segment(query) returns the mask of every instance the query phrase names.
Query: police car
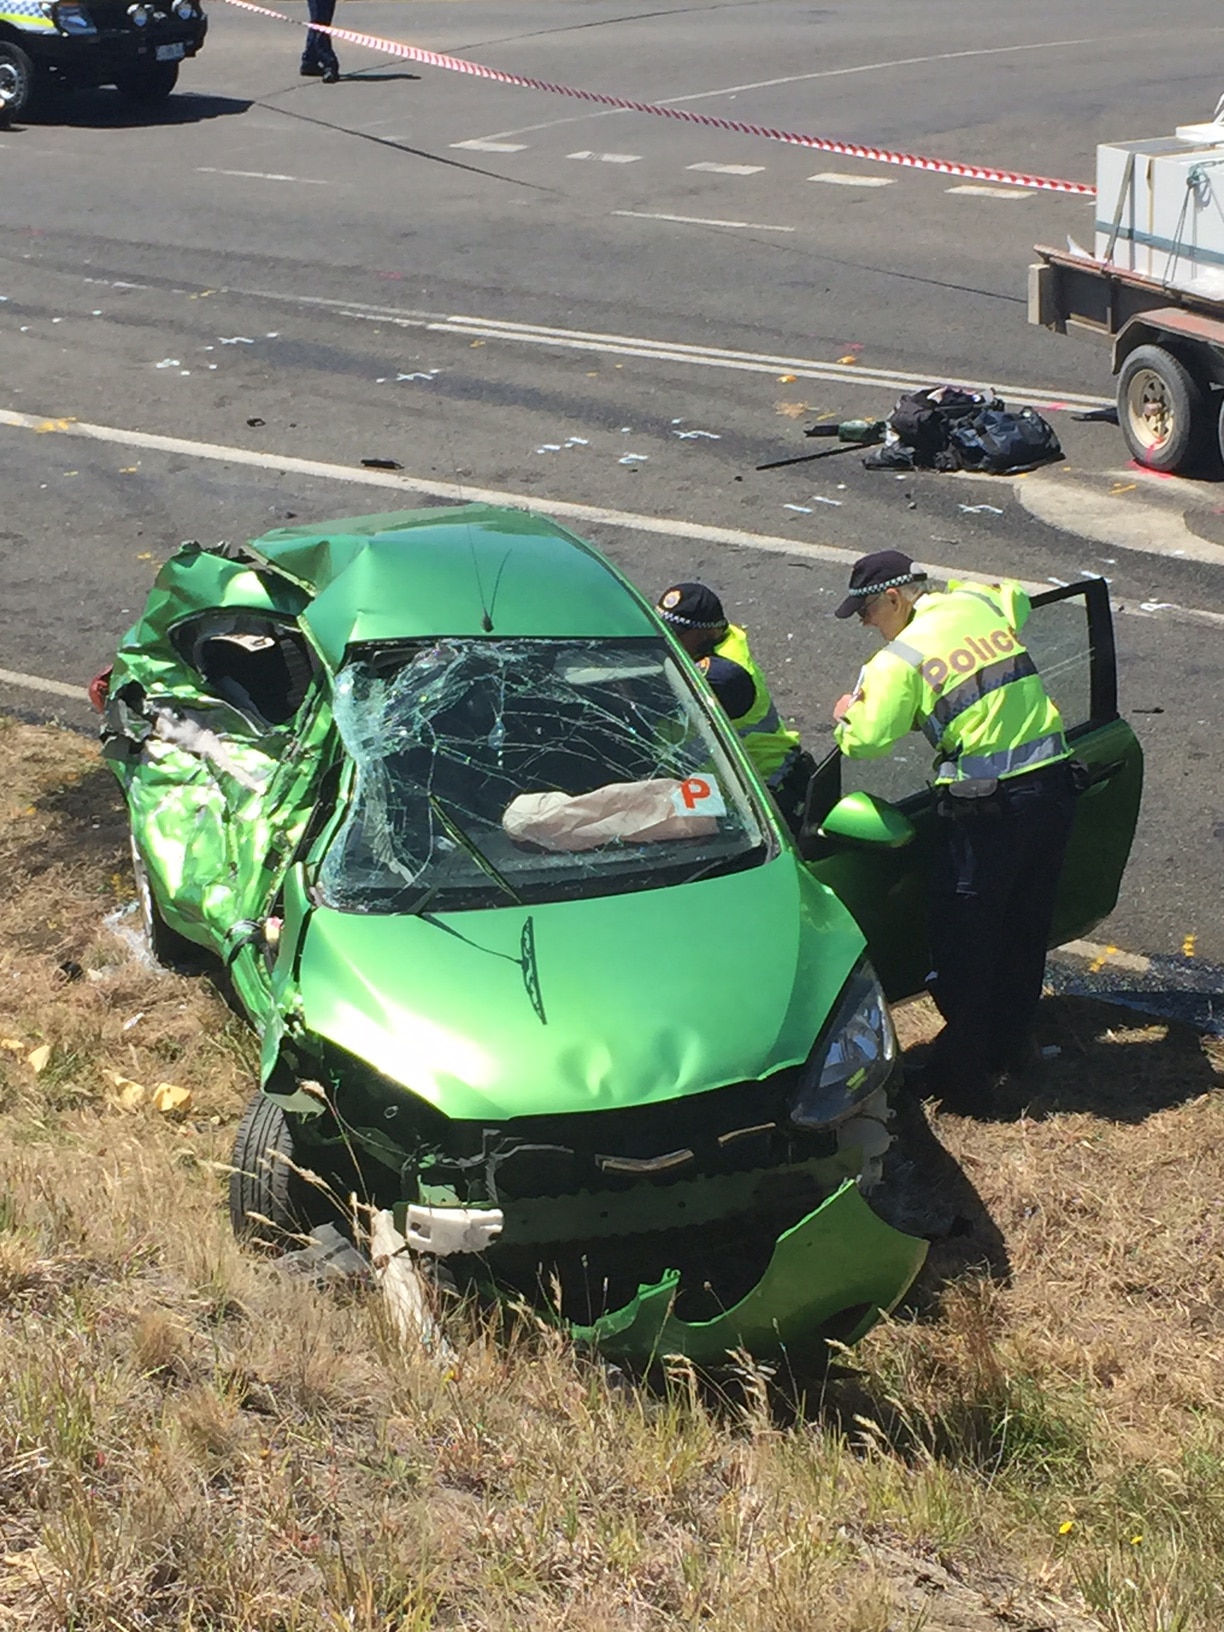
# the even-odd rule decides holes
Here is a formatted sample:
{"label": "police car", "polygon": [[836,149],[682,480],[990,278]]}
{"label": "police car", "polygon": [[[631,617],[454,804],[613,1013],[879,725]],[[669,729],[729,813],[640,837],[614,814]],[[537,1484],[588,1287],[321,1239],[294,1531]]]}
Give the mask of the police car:
{"label": "police car", "polygon": [[199,53],[207,31],[207,20],[197,0],[25,0],[0,0],[0,121],[18,119],[44,91],[112,85],[131,103],[154,103],[167,97],[175,87],[181,61]]}

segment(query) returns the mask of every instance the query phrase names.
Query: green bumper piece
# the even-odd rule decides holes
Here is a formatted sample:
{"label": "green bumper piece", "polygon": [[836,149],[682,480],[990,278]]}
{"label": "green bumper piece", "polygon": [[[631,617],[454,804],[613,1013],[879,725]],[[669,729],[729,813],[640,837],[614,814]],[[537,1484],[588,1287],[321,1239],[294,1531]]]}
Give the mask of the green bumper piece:
{"label": "green bumper piece", "polygon": [[641,1287],[631,1303],[588,1326],[571,1328],[576,1339],[593,1345],[607,1358],[645,1362],[679,1353],[699,1364],[719,1364],[733,1350],[744,1349],[760,1360],[778,1357],[788,1350],[812,1354],[834,1318],[853,1308],[864,1312],[852,1330],[837,1333],[843,1341],[855,1342],[880,1316],[893,1308],[909,1287],[926,1259],[927,1242],[893,1229],[873,1212],[852,1180],[848,1180],[834,1195],[780,1237],[763,1278],[738,1304],[710,1321],[688,1323],[673,1314],[680,1276],[671,1271],[656,1285]]}

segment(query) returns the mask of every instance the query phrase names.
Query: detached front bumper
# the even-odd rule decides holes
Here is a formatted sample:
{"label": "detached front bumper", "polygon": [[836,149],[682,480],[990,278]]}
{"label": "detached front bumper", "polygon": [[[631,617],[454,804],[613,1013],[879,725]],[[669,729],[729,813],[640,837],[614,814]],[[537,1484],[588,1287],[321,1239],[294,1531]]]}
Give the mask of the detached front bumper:
{"label": "detached front bumper", "polygon": [[572,1334],[606,1356],[644,1363],[672,1354],[682,1354],[698,1364],[718,1364],[739,1348],[762,1360],[776,1358],[788,1351],[812,1353],[826,1335],[854,1343],[902,1298],[926,1260],[927,1242],[892,1228],[875,1214],[852,1179],[846,1181],[827,1201],[780,1236],[763,1277],[741,1301],[711,1321],[689,1322],[675,1318],[674,1307],[680,1288],[680,1274],[671,1272],[654,1285],[641,1287],[630,1305],[601,1317],[590,1326],[571,1326]]}

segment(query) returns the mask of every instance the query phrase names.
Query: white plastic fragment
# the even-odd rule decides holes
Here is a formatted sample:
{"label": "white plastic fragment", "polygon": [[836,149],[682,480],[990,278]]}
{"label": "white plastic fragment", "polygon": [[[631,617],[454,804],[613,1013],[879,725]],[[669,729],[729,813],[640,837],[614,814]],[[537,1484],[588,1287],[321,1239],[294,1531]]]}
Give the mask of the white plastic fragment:
{"label": "white plastic fragment", "polygon": [[433,383],[435,377],[441,370],[435,369],[426,371],[408,372],[398,372],[396,376],[396,383],[406,381],[422,381],[426,383]]}
{"label": "white plastic fragment", "polygon": [[622,465],[627,465],[647,460],[649,456],[644,454],[633,453],[629,453],[620,458],[618,462]]}
{"label": "white plastic fragment", "polygon": [[583,446],[589,446],[589,440],[585,438],[577,436],[570,436],[565,445],[566,447]]}
{"label": "white plastic fragment", "polygon": [[239,335],[231,337],[218,336],[219,340],[222,345],[234,345],[241,344],[252,345],[256,342],[249,337]]}
{"label": "white plastic fragment", "polygon": [[171,358],[166,358],[156,364],[155,367],[160,370],[172,368],[176,368],[180,366],[180,360]]}
{"label": "white plastic fragment", "polygon": [[1148,601],[1141,604],[1141,610],[1147,612],[1157,612],[1162,610],[1173,609],[1176,603],[1171,603],[1155,601]]}
{"label": "white plastic fragment", "polygon": [[783,507],[794,512],[808,514],[812,513],[810,506],[801,505],[792,503],[785,503]]}
{"label": "white plastic fragment", "polygon": [[996,506],[986,503],[974,505],[962,504],[958,508],[964,513],[973,514],[988,513],[999,515],[1004,513],[1002,509]]}
{"label": "white plastic fragment", "polygon": [[1055,576],[1048,576],[1046,581],[1058,587],[1068,587],[1068,581]]}
{"label": "white plastic fragment", "polygon": [[536,448],[537,454],[541,453],[557,451],[561,451],[561,444],[542,444]]}
{"label": "white plastic fragment", "polygon": [[844,501],[821,495],[811,495],[812,503],[820,503],[833,506],[841,506]]}
{"label": "white plastic fragment", "polygon": [[395,1227],[391,1211],[383,1209],[374,1211],[371,1222],[369,1246],[374,1279],[386,1297],[389,1314],[402,1339],[417,1343],[440,1358],[449,1357],[453,1351],[442,1336],[429,1304],[424,1278],[414,1262],[407,1242]]}
{"label": "white plastic fragment", "polygon": [[504,1215],[501,1209],[484,1209],[449,1207],[432,1207],[412,1204],[407,1209],[407,1245],[414,1250],[440,1257],[456,1253],[483,1252],[501,1234],[504,1224]]}
{"label": "white plastic fragment", "polygon": [[721,440],[721,434],[698,429],[676,431],[672,433],[679,438],[687,440],[698,439]]}

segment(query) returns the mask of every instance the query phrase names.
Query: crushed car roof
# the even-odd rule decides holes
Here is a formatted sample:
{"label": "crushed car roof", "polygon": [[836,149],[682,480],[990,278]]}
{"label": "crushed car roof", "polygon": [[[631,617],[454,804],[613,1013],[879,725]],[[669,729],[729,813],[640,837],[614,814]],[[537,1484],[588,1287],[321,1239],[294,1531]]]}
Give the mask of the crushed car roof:
{"label": "crushed car roof", "polygon": [[252,542],[251,553],[314,595],[302,619],[326,661],[337,666],[348,646],[446,635],[591,638],[651,636],[659,631],[640,595],[582,540],[541,516],[479,504],[456,508],[415,510],[339,520],[326,526],[277,529]]}

